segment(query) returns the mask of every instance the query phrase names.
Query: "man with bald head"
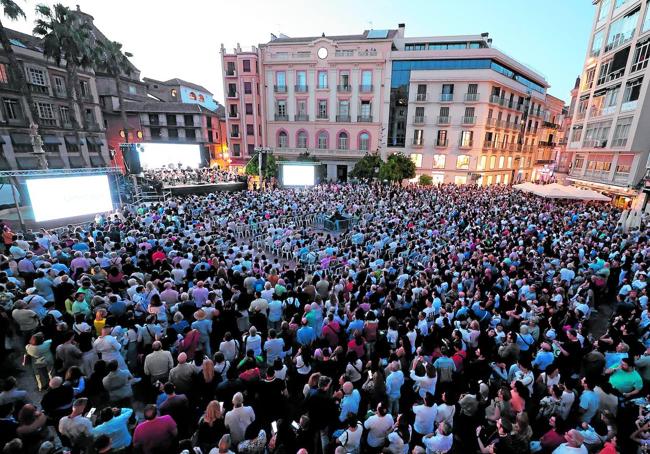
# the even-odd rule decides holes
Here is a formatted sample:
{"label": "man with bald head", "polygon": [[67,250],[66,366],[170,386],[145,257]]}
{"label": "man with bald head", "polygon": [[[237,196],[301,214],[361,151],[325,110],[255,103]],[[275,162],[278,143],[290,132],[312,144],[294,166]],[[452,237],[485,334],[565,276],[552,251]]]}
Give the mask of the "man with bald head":
{"label": "man with bald head", "polygon": [[191,391],[195,369],[193,365],[187,362],[187,356],[185,352],[183,352],[178,355],[178,364],[169,371],[169,381],[174,384],[179,393],[185,394]]}
{"label": "man with bald head", "polygon": [[341,396],[339,420],[341,423],[345,422],[350,415],[357,415],[358,413],[361,396],[358,390],[356,390],[351,382],[348,381],[343,384],[341,393],[339,392]]}
{"label": "man with bald head", "polygon": [[154,341],[152,345],[153,352],[146,356],[144,363],[144,373],[150,377],[152,383],[157,381],[166,382],[172,369],[174,364],[172,356],[170,352],[162,349],[162,345],[160,341]]}

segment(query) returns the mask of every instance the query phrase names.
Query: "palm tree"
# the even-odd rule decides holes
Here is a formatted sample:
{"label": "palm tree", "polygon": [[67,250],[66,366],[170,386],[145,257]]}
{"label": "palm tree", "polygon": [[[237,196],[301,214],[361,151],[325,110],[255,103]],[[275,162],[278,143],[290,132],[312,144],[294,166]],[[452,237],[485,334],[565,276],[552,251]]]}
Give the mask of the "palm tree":
{"label": "palm tree", "polygon": [[[30,122],[38,123],[38,113],[25,77],[24,67],[17,59],[6,31],[0,20],[0,42],[5,53],[9,61],[10,70],[10,74],[15,77],[18,86],[21,92],[27,101],[28,107],[27,115],[32,117]],[[16,20],[20,17],[25,18],[25,14],[22,8],[15,2],[11,0],[0,0],[0,5],[3,9],[4,16],[11,20]]]}
{"label": "palm tree", "polygon": [[43,39],[43,52],[45,56],[54,60],[58,66],[64,61],[67,75],[67,82],[68,88],[67,95],[70,111],[74,119],[75,102],[79,111],[79,125],[81,129],[85,129],[83,102],[79,93],[79,86],[78,72],[79,68],[86,68],[92,66],[92,57],[93,47],[91,43],[91,26],[67,7],[61,4],[56,4],[51,8],[45,5],[37,5],[36,10],[39,17],[36,21],[33,31],[35,35]]}
{"label": "palm tree", "polygon": [[98,42],[98,50],[95,63],[96,68],[113,76],[115,82],[119,105],[120,114],[123,125],[124,137],[125,142],[129,144],[129,126],[123,98],[121,76],[125,75],[129,76],[134,69],[127,58],[134,56],[131,53],[122,51],[122,44],[115,41],[107,41],[105,42]]}

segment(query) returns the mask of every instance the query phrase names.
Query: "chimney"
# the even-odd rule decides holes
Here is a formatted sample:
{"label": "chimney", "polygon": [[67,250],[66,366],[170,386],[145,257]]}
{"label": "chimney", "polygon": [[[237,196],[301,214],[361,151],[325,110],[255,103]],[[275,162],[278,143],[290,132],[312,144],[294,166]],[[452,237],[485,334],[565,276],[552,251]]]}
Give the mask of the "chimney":
{"label": "chimney", "polygon": [[398,31],[397,36],[401,38],[404,38],[405,34],[405,23],[399,23],[398,26]]}

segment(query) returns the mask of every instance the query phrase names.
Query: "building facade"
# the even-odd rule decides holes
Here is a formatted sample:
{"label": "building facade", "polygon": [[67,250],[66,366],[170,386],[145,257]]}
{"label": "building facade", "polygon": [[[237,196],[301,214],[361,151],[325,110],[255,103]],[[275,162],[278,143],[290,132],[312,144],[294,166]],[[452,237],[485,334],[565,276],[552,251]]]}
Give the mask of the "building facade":
{"label": "building facade", "polygon": [[637,208],[644,206],[647,198],[641,189],[647,170],[650,145],[650,134],[646,133],[650,119],[650,97],[648,93],[648,63],[650,59],[650,8],[647,0],[594,0],[595,13],[578,94],[577,104],[573,116],[568,146],[574,153],[569,178],[575,185],[598,190],[613,197],[615,203],[622,206],[633,205]]}
{"label": "building facade", "polygon": [[[404,24],[393,30],[371,30],[359,35],[292,38],[281,36],[248,52],[238,49],[228,54],[222,46],[223,75],[231,148],[244,134],[249,140],[235,151],[249,158],[257,145],[269,147],[279,156],[289,159],[303,159],[307,156],[322,163],[322,178],[344,181],[357,160],[369,152],[378,152],[385,158],[389,153],[403,152],[416,162],[417,173],[431,175],[436,182],[495,184],[531,179],[540,141],[546,146],[556,113],[561,114],[561,101],[546,95],[548,84],[543,76],[493,48],[487,34],[466,36],[406,38]],[[249,99],[242,99],[240,92],[247,87],[244,77],[248,79]],[[249,61],[247,73],[242,72],[244,61]]]}
{"label": "building facade", "polygon": [[31,122],[38,124],[48,166],[52,169],[91,167],[106,167],[110,160],[104,133],[104,124],[93,70],[79,70],[79,85],[76,90],[81,99],[79,104],[75,98],[72,108],[70,100],[71,91],[65,69],[44,57],[42,41],[38,38],[11,30],[6,30],[15,55],[19,62],[36,107],[37,118],[33,118],[26,98],[22,93],[15,74],[15,69],[11,68],[7,56],[0,50],[0,142],[2,149],[0,160],[0,170],[31,170],[39,168],[39,159],[34,154],[30,134]]}

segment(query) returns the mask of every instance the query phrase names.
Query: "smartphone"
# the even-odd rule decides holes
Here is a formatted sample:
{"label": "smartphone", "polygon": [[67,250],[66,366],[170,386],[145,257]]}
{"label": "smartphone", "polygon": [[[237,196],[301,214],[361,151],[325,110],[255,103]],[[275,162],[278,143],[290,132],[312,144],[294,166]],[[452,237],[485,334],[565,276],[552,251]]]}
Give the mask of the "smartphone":
{"label": "smartphone", "polygon": [[222,411],[224,410],[224,402],[218,402],[219,405]]}
{"label": "smartphone", "polygon": [[96,410],[96,407],[92,407],[89,412],[88,412],[86,416],[87,418],[91,418],[94,414]]}
{"label": "smartphone", "polygon": [[371,379],[372,379],[372,371],[369,370],[368,373],[368,378]]}
{"label": "smartphone", "polygon": [[277,422],[275,421],[274,420],[271,424],[272,428],[272,432],[273,434],[277,433]]}
{"label": "smartphone", "polygon": [[291,425],[295,430],[299,430],[300,426],[298,422],[296,421],[292,421]]}

